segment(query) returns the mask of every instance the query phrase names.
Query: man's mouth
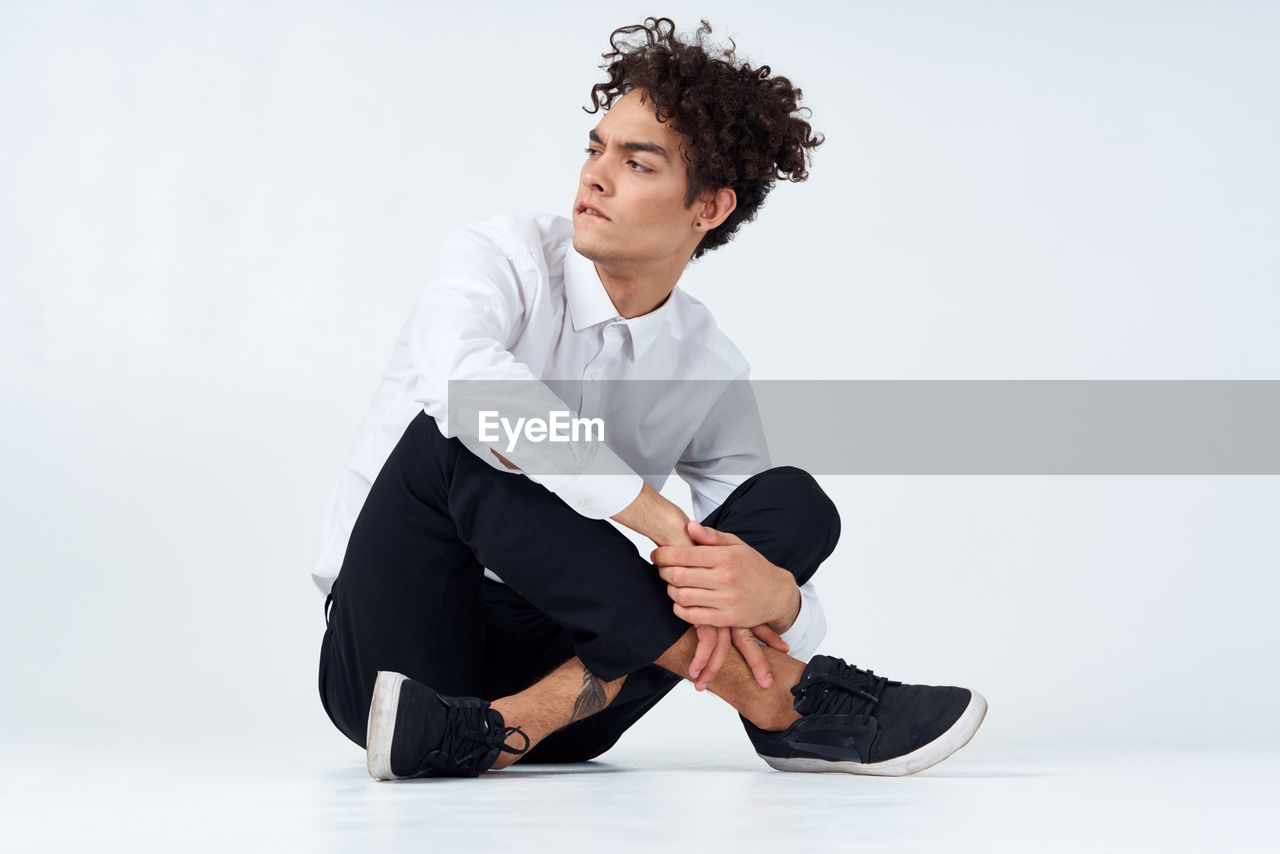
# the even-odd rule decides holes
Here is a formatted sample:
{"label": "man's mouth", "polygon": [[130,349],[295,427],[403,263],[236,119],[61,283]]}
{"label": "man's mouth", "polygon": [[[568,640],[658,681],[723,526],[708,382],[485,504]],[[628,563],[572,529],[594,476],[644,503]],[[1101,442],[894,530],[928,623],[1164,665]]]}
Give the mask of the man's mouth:
{"label": "man's mouth", "polygon": [[578,208],[578,212],[587,216],[603,219],[607,221],[609,218],[602,213],[598,208],[586,203],[579,203]]}

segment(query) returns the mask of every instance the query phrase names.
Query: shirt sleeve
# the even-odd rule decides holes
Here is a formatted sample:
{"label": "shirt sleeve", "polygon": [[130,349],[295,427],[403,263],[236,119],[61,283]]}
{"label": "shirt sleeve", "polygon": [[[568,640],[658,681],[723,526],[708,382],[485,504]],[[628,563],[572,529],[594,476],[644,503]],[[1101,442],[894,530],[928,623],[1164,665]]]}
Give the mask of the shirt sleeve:
{"label": "shirt sleeve", "polygon": [[678,459],[674,471],[690,486],[694,518],[701,521],[721,504],[736,487],[752,476],[770,467],[770,458],[756,400],[749,381],[749,367],[729,382]]}
{"label": "shirt sleeve", "polygon": [[[676,472],[690,487],[695,516],[700,522],[722,503],[736,487],[753,475],[770,467],[770,457],[757,403],[749,381],[749,367],[729,384],[677,462]],[[789,644],[791,657],[806,660],[813,655],[826,634],[826,620],[816,589],[811,581],[800,586],[801,607],[793,626],[781,637]]]}
{"label": "shirt sleeve", "polygon": [[825,637],[827,626],[825,615],[812,580],[800,586],[801,600],[801,607],[793,626],[780,636],[789,646],[788,655],[802,661],[808,661],[814,654]]}
{"label": "shirt sleeve", "polygon": [[511,257],[477,226],[457,232],[444,246],[433,277],[425,284],[403,334],[414,371],[415,397],[447,437],[456,437],[473,453],[497,470],[509,470],[491,451],[497,450],[531,479],[547,488],[585,517],[601,519],[620,512],[639,494],[643,480],[602,441],[510,443],[481,440],[481,411],[497,412],[514,423],[518,417],[547,419],[551,412],[578,414],[508,350],[518,338],[541,283],[532,257]]}

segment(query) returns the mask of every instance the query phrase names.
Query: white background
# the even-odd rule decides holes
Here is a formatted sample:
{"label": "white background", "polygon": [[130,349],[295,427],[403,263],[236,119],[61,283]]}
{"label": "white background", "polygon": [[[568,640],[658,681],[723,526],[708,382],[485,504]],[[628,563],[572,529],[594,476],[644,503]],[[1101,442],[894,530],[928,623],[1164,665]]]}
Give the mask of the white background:
{"label": "white background", "polygon": [[[0,17],[0,533],[4,588],[0,597],[0,740],[129,744],[149,737],[196,743],[212,753],[244,744],[296,744],[351,764],[362,757],[326,720],[315,692],[323,598],[309,581],[324,506],[357,425],[437,247],[452,228],[506,210],[568,211],[587,132],[599,118],[582,113],[610,30],[659,10],[687,29],[705,16],[748,57],[799,83],[825,136],[806,185],[782,184],[736,240],[692,267],[681,285],[708,304],[763,379],[1279,379],[1277,31],[1280,15],[1269,3],[666,3],[661,10],[620,3],[0,3]],[[967,755],[1002,746],[1034,756],[1045,745],[1156,742],[1174,748],[1276,741],[1277,477],[822,477],[845,523],[842,544],[817,576],[831,626],[825,650],[898,679],[971,685],[987,695],[992,711]],[[746,745],[734,715],[713,698],[679,690],[626,738],[633,745]]]}

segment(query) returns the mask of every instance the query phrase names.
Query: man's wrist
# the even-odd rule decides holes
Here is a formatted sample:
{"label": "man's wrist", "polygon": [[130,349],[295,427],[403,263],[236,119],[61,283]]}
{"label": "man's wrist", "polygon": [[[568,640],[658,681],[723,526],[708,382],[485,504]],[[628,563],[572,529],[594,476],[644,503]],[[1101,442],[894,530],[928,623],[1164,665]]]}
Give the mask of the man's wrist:
{"label": "man's wrist", "polygon": [[615,521],[649,538],[659,545],[691,545],[687,530],[688,518],[682,510],[646,484],[642,485],[641,491],[627,508],[612,517]]}
{"label": "man's wrist", "polygon": [[[787,605],[780,618],[769,623],[769,627],[780,635],[790,630],[798,618],[802,603],[802,595],[793,578],[788,587]],[[790,573],[786,573],[790,579]]]}
{"label": "man's wrist", "polygon": [[692,541],[689,536],[687,526],[689,518],[681,508],[655,491],[650,499],[653,512],[658,519],[652,532],[643,532],[658,545],[691,545]]}
{"label": "man's wrist", "polygon": [[671,504],[671,511],[668,521],[666,533],[669,545],[692,545],[694,541],[690,537],[688,530],[689,517],[676,505]]}

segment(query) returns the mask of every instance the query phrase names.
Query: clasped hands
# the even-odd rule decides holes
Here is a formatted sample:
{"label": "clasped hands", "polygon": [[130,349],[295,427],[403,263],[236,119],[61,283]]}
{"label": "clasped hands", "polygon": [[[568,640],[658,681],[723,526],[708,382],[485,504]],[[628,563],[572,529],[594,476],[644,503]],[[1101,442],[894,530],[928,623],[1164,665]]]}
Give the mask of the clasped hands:
{"label": "clasped hands", "polygon": [[773,676],[758,641],[785,653],[790,649],[778,632],[788,630],[799,612],[800,595],[792,573],[772,563],[737,536],[688,521],[685,531],[694,545],[664,545],[652,550],[650,558],[665,581],[675,615],[695,626],[699,642],[689,673],[699,691],[703,690],[720,669],[731,649],[738,648],[760,686],[771,687]]}
{"label": "clasped hands", "polygon": [[[704,690],[718,672],[733,647],[738,649],[761,687],[771,687],[773,676],[758,641],[785,653],[790,648],[780,635],[792,626],[800,610],[800,593],[790,572],[775,565],[737,536],[700,525],[658,494],[649,484],[642,484],[641,491],[629,506],[611,518],[661,544],[649,556],[668,585],[675,615],[694,625],[699,642],[688,673],[698,691]],[[520,469],[494,449],[489,449],[505,466],[516,471]]]}

